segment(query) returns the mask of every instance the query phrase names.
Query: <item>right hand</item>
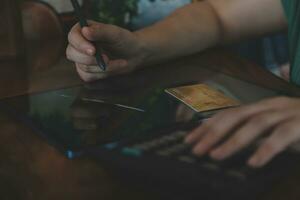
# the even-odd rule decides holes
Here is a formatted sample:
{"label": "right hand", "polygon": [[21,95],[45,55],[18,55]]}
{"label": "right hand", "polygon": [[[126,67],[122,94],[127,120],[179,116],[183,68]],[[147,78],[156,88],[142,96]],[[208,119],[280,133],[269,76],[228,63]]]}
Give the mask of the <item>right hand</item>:
{"label": "right hand", "polygon": [[[68,37],[69,42],[66,53],[68,59],[75,62],[77,70],[80,76],[84,81],[89,82],[108,77],[108,76],[130,72],[143,62],[143,54],[141,42],[135,34],[125,29],[112,25],[98,23],[93,21],[89,21],[89,27],[85,27],[81,29],[80,25],[76,24],[71,30]],[[97,66],[95,58],[95,47],[90,41],[95,42],[103,51],[103,56],[107,66],[107,71],[103,71]]]}

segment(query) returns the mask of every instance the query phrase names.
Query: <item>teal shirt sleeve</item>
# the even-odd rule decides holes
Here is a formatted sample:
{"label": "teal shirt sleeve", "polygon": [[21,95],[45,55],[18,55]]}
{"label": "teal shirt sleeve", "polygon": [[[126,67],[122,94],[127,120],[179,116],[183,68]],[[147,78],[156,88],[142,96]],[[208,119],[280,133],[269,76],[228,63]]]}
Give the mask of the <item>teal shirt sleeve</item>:
{"label": "teal shirt sleeve", "polygon": [[290,10],[289,6],[290,8],[290,0],[281,0],[282,4],[283,7],[287,18],[288,18],[288,12],[289,14],[288,10]]}
{"label": "teal shirt sleeve", "polygon": [[289,51],[291,68],[290,72],[291,82],[296,83],[294,84],[300,85],[300,1],[298,0],[281,0],[287,19],[288,23],[288,29]]}

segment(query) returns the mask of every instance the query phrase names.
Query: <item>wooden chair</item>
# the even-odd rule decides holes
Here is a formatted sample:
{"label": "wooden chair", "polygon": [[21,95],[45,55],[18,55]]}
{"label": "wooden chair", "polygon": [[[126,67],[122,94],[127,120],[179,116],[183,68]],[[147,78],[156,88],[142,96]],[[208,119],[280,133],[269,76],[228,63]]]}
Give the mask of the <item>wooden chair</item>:
{"label": "wooden chair", "polygon": [[0,10],[0,44],[0,59],[5,59],[12,58],[17,56],[22,52],[22,48],[20,44],[22,43],[22,35],[21,20],[19,8],[18,8],[16,0],[3,0],[1,1]]}
{"label": "wooden chair", "polygon": [[30,69],[36,71],[41,71],[46,70],[54,65],[61,57],[64,53],[65,49],[65,44],[66,36],[63,25],[61,21],[60,17],[52,7],[45,3],[40,2],[36,1],[26,1],[21,5],[25,45],[27,62]]}
{"label": "wooden chair", "polygon": [[63,35],[64,34],[63,29],[63,27],[59,17],[55,10],[50,6],[48,4],[36,1],[25,1],[22,5],[21,7],[22,11],[22,17],[24,33],[24,37],[27,39],[36,39],[40,40],[47,39],[55,37],[59,37]]}

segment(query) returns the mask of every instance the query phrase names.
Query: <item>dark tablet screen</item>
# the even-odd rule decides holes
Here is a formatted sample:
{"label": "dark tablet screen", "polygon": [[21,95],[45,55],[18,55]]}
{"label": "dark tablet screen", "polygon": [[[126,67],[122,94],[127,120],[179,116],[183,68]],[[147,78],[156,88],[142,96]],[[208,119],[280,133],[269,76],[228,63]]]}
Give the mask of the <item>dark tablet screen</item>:
{"label": "dark tablet screen", "polygon": [[[181,85],[190,84],[190,82],[159,84],[145,84],[145,82],[137,82],[134,84],[123,84],[129,82],[125,81],[116,86],[112,82],[98,83],[86,86],[76,87],[30,95],[16,97],[2,100],[2,108],[7,110],[37,131],[41,135],[50,143],[69,155],[70,152],[79,152],[87,148],[101,145],[119,140],[129,139],[133,137],[141,137],[146,134],[150,134],[152,130],[156,130],[165,127],[170,126],[177,122],[196,120],[206,115],[203,113],[198,114],[165,92],[166,88],[173,87],[177,85]],[[267,97],[276,96],[276,92],[220,74],[211,77],[204,81],[196,81],[199,83],[205,83],[240,101],[245,104]]]}

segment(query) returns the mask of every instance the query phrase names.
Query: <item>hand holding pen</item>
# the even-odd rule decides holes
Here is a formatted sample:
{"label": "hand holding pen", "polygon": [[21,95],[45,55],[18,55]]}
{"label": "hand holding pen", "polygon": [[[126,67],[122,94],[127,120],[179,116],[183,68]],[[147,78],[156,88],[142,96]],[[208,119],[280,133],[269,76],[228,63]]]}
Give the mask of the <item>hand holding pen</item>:
{"label": "hand holding pen", "polygon": [[[75,63],[78,72],[82,80],[89,82],[121,74],[127,73],[134,70],[139,66],[144,64],[145,60],[148,57],[145,53],[144,43],[137,33],[125,29],[114,25],[101,23],[93,21],[89,21],[88,26],[83,28],[80,26],[87,25],[82,19],[82,23],[74,25],[68,36],[68,41],[69,43],[66,51],[66,55],[69,60]],[[100,67],[102,62],[106,64],[106,69],[104,72]],[[104,53],[100,53],[100,49],[96,49],[95,43],[97,43],[98,47],[100,46]],[[99,59],[95,60],[95,55],[102,55]]]}
{"label": "hand holding pen", "polygon": [[[77,0],[71,0],[73,6],[77,17],[79,20],[81,28],[88,27],[88,23],[81,11],[80,6]],[[96,49],[95,55],[96,61],[99,67],[104,71],[106,70],[106,65],[104,60],[102,56],[102,52],[100,48],[97,48],[97,46],[95,43],[94,45]]]}

